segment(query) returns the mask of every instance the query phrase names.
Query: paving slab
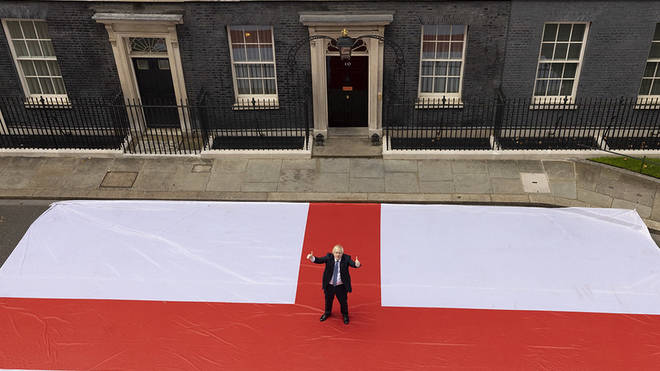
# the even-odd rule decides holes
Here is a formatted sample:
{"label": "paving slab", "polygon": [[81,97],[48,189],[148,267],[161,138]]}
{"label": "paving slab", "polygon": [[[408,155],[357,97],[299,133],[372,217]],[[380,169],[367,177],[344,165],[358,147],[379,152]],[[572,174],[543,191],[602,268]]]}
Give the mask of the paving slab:
{"label": "paving slab", "polygon": [[577,184],[578,189],[583,189],[591,191],[595,191],[600,179],[601,167],[595,164],[586,163],[578,160],[575,164],[576,178]]}
{"label": "paving slab", "polygon": [[344,173],[323,173],[321,174],[316,174],[312,182],[312,186],[314,191],[322,193],[342,193],[349,192],[349,178],[348,174]]}
{"label": "paving slab", "polygon": [[577,195],[576,180],[550,180],[550,188],[552,195],[569,199],[576,199]]}
{"label": "paving slab", "polygon": [[417,160],[384,160],[384,166],[385,172],[412,172],[416,173],[418,171]]}
{"label": "paving slab", "polygon": [[245,173],[236,173],[212,172],[206,185],[205,191],[240,191],[243,183],[245,182]]}
{"label": "paving slab", "polygon": [[521,194],[525,193],[521,180],[522,179],[506,178],[490,178],[490,182],[492,187],[492,194]]}
{"label": "paving slab", "polygon": [[452,170],[453,174],[488,174],[487,162],[484,160],[454,160],[451,162],[452,166]]}
{"label": "paving slab", "polygon": [[193,172],[192,170],[187,172],[178,172],[172,177],[171,182],[171,191],[187,191],[191,192],[196,191],[204,191],[206,188],[211,175],[210,172]]}
{"label": "paving slab", "polygon": [[349,170],[351,178],[378,178],[384,176],[384,163],[382,159],[375,159],[351,158],[350,161],[350,170]]}
{"label": "paving slab", "polygon": [[622,178],[620,182],[615,185],[613,197],[635,203],[639,203],[650,207],[653,205],[654,197],[657,185],[654,181],[645,179],[641,177],[629,176],[628,177]]}
{"label": "paving slab", "polygon": [[454,176],[454,188],[455,192],[460,193],[491,193],[490,179],[487,175],[483,174],[459,174]]}
{"label": "paving slab", "polygon": [[282,164],[282,160],[252,159],[248,161],[246,172],[246,182],[275,182],[279,181]]}
{"label": "paving slab", "polygon": [[314,190],[313,184],[317,173],[315,170],[307,169],[290,169],[286,170],[282,170],[278,182],[278,192],[313,192]]}
{"label": "paving slab", "polygon": [[275,182],[270,183],[244,183],[241,187],[241,191],[248,192],[273,192],[277,191],[279,183]]}
{"label": "paving slab", "polygon": [[518,169],[516,161],[512,160],[503,160],[499,161],[491,160],[487,160],[486,164],[488,171],[489,176],[493,177],[504,178],[520,178],[520,172]]}
{"label": "paving slab", "polygon": [[100,187],[105,188],[131,188],[133,185],[138,175],[138,172],[112,171],[108,171],[103,178],[100,184]]}
{"label": "paving slab", "polygon": [[543,172],[545,171],[543,167],[542,161],[538,160],[516,160],[517,167],[520,172],[533,173],[539,172]]}
{"label": "paving slab", "polygon": [[453,180],[451,160],[419,160],[418,165],[419,170],[418,172],[420,181],[432,181]]}
{"label": "paving slab", "polygon": [[385,182],[384,178],[349,178],[349,191],[354,193],[385,192]]}
{"label": "paving slab", "polygon": [[317,169],[317,159],[292,159],[290,160],[286,159],[282,161],[282,170],[289,169]]}
{"label": "paving slab", "polygon": [[549,179],[575,179],[575,173],[574,162],[570,161],[549,161],[543,160],[543,166],[545,170],[548,175]]}
{"label": "paving slab", "polygon": [[172,177],[176,172],[151,171],[143,170],[138,175],[133,185],[133,188],[138,191],[168,191],[172,190]]}
{"label": "paving slab", "polygon": [[447,194],[455,192],[454,184],[453,180],[446,180],[444,181],[419,181],[420,188],[420,192],[427,194],[439,193],[443,194]]}
{"label": "paving slab", "polygon": [[349,173],[349,168],[350,160],[347,158],[319,158],[319,169],[321,173]]}
{"label": "paving slab", "polygon": [[417,178],[417,174],[413,173],[385,173],[385,192],[398,193],[419,193],[419,187]]}
{"label": "paving slab", "polygon": [[[145,164],[147,160],[143,159],[135,158],[116,158],[111,164],[107,165],[107,170],[116,171],[132,171],[137,172],[141,171]],[[153,167],[153,163],[149,159],[149,168]]]}
{"label": "paving slab", "polygon": [[582,189],[578,187],[577,190],[577,199],[584,202],[591,207],[602,207],[607,208],[611,207],[613,198],[607,195],[605,195],[586,189]]}

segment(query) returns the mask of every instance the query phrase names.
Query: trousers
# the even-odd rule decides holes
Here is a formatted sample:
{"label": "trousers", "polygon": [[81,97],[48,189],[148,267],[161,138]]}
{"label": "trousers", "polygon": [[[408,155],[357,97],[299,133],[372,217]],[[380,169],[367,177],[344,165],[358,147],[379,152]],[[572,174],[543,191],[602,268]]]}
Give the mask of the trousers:
{"label": "trousers", "polygon": [[343,316],[348,316],[347,291],[345,285],[343,284],[335,286],[328,284],[325,291],[325,314],[330,314],[331,313],[335,295],[340,304],[341,312]]}

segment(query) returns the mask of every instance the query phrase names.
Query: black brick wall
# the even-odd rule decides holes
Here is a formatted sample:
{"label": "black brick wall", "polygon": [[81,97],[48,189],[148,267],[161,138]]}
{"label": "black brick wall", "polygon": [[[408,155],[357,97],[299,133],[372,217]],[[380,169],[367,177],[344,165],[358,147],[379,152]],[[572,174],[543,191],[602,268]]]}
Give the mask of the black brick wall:
{"label": "black brick wall", "polygon": [[586,42],[586,47],[576,97],[614,97],[618,96],[635,97],[638,93],[656,23],[660,21],[660,2],[656,1],[512,1],[511,16],[507,42],[506,63],[504,67],[503,90],[508,97],[518,97],[529,98],[532,94],[544,22],[591,22]]}

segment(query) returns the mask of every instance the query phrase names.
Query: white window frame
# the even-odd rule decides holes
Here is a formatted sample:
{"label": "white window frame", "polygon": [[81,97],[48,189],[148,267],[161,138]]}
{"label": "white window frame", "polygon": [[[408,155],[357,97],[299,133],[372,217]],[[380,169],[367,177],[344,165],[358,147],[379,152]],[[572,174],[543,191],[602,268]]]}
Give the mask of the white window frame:
{"label": "white window frame", "polygon": [[[426,104],[420,102],[415,106],[418,108],[436,108],[436,106],[442,106],[441,100],[444,96],[446,99],[446,105],[454,107],[457,104],[461,105],[464,67],[465,65],[465,54],[467,43],[469,28],[467,24],[463,24],[460,26],[464,26],[464,34],[462,56],[460,60],[461,65],[459,79],[459,88],[457,93],[435,93],[423,92],[421,91],[422,83],[422,65],[424,61],[441,62],[458,62],[460,59],[452,59],[448,58],[440,59],[423,59],[424,35],[424,25],[422,25],[420,40],[420,54],[418,88],[418,99],[423,100],[427,99],[431,101]],[[454,26],[454,24],[441,24],[443,25]],[[426,25],[429,26],[439,26],[435,24],[433,25]]]}
{"label": "white window frame", "polygon": [[[13,39],[9,32],[7,21],[29,21],[33,22],[37,21],[47,23],[44,19],[39,19],[3,18],[2,23],[6,38],[9,45],[13,60],[18,73],[25,96],[31,100],[25,103],[37,103],[36,101],[32,101],[32,99],[45,98],[44,104],[57,104],[68,103],[68,96],[65,82],[63,81],[65,92],[65,94],[31,94],[29,88],[26,77],[19,60],[53,60],[57,62],[57,56],[41,57],[18,57],[13,44]],[[37,39],[40,40],[52,40],[52,38],[47,39]],[[61,69],[58,62],[58,67]]]}
{"label": "white window frame", "polygon": [[[644,79],[649,79],[644,77],[644,73],[646,69],[646,64],[651,63],[657,63],[656,68],[654,75],[659,75],[651,78],[652,82],[651,89],[652,89],[653,84],[660,84],[660,58],[651,58],[650,54],[654,43],[660,44],[660,38],[656,40],[654,35],[660,31],[660,22],[656,23],[649,50],[648,56],[646,60],[640,81],[640,90],[641,88],[641,84]],[[645,95],[639,94],[639,89],[638,89],[637,108],[648,108],[657,109],[660,102],[660,95],[651,95],[653,94]],[[648,107],[645,105],[650,105]]]}
{"label": "white window frame", "polygon": [[[539,51],[537,57],[537,67],[534,76],[534,82],[532,91],[533,103],[542,105],[549,104],[553,104],[548,108],[575,108],[574,105],[583,61],[584,54],[590,28],[590,22],[577,22],[555,21],[544,22],[539,45]],[[535,94],[539,68],[541,64],[551,63],[573,63],[573,60],[541,60],[541,54],[544,42],[543,40],[545,29],[547,24],[557,24],[559,30],[559,26],[563,24],[576,25],[583,24],[585,27],[583,38],[581,42],[581,46],[580,55],[578,59],[571,95],[541,96],[536,96]],[[570,47],[572,35],[572,28],[568,43]],[[571,106],[559,107],[565,103]],[[555,49],[558,42],[554,40]]]}
{"label": "white window frame", "polygon": [[[247,61],[235,62],[233,52],[231,36],[231,24],[226,27],[229,45],[231,68],[232,76],[235,100],[234,109],[242,109],[263,108],[267,109],[272,108],[278,108],[278,92],[276,58],[274,43],[274,30],[272,25],[270,26],[273,58],[273,62],[261,62]],[[275,94],[239,94],[235,66],[237,64],[271,64],[272,63],[274,68]],[[241,25],[237,24],[232,27],[249,26],[266,26],[264,25]],[[251,104],[253,99],[258,103],[255,105]]]}

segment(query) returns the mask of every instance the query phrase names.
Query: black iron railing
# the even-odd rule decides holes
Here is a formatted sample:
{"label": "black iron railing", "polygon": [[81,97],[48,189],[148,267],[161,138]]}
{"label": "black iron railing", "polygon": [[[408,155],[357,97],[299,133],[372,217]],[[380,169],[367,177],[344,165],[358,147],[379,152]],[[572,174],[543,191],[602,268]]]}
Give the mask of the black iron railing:
{"label": "black iron railing", "polygon": [[590,98],[573,100],[563,99],[500,99],[461,101],[457,99],[419,99],[409,104],[386,104],[384,108],[383,127],[388,149],[398,150],[417,149],[462,150],[528,150],[641,149],[660,149],[660,99],[620,98]]}
{"label": "black iron railing", "polygon": [[271,101],[249,101],[228,106],[211,102],[202,96],[198,103],[182,102],[178,104],[154,101],[144,104],[138,100],[123,100],[117,97],[111,98],[60,99],[0,97],[0,148],[29,149],[80,149],[121,150],[127,153],[142,154],[197,154],[204,150],[258,149],[309,149],[308,139],[310,135],[307,105],[303,102],[285,105]]}

